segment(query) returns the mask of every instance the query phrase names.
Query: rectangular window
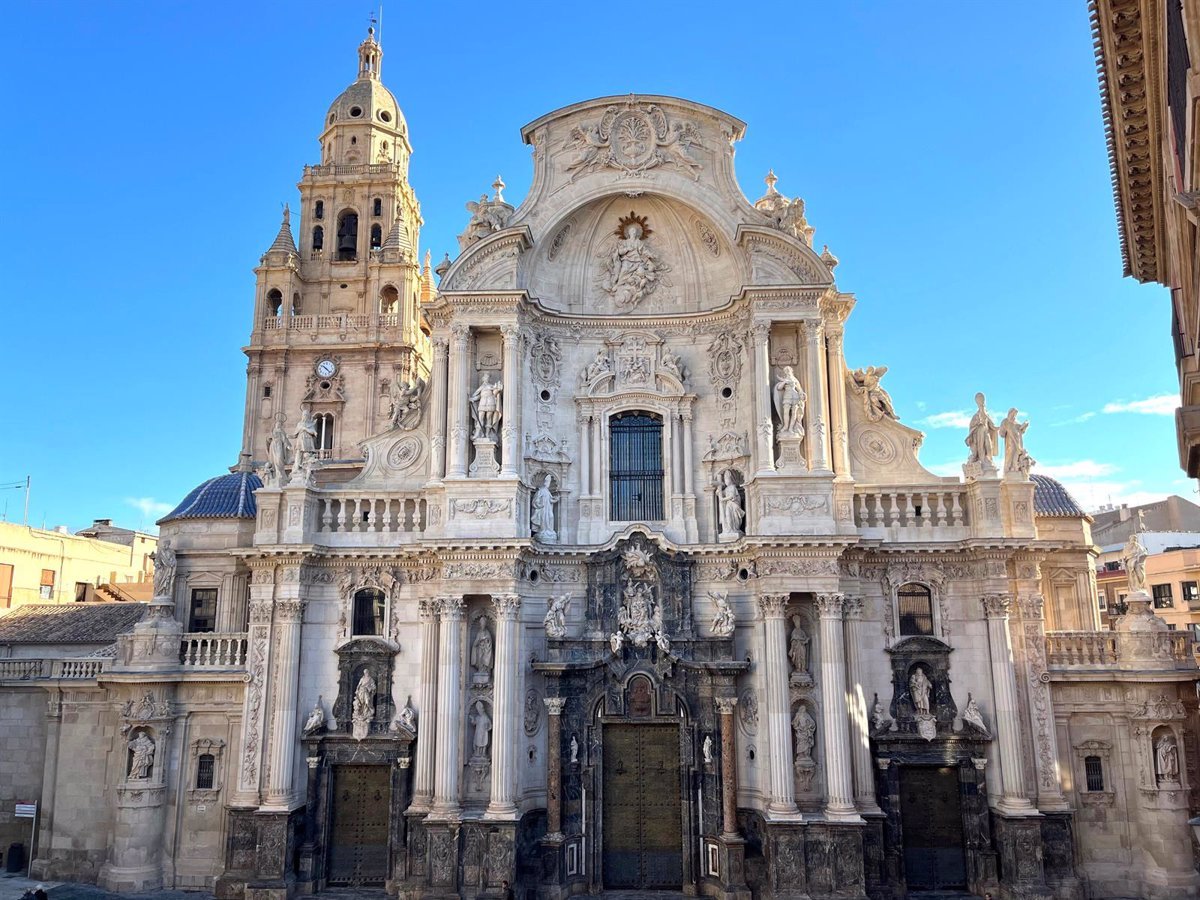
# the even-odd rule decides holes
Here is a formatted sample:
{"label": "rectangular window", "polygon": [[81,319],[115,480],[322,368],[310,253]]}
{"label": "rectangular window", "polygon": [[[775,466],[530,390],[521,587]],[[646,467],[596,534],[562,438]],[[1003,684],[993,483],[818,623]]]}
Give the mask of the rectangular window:
{"label": "rectangular window", "polygon": [[1191,623],[1189,626],[1193,640],[1199,642],[1200,642],[1200,623]]}
{"label": "rectangular window", "polygon": [[215,632],[215,623],[218,591],[214,588],[200,588],[192,590],[190,614],[188,632]]}
{"label": "rectangular window", "polygon": [[75,602],[84,602],[87,600],[87,596],[89,585],[87,582],[75,582]]}
{"label": "rectangular window", "polygon": [[664,519],[663,494],[662,420],[641,412],[612,417],[610,424],[610,519],[617,521],[658,521]]}
{"label": "rectangular window", "polygon": [[1099,792],[1104,790],[1104,781],[1102,759],[1098,756],[1087,756],[1085,760],[1086,787],[1088,792]]}
{"label": "rectangular window", "polygon": [[1100,611],[1107,611],[1107,595],[1103,592],[1099,592],[1097,598],[1098,607]]}
{"label": "rectangular window", "polygon": [[52,600],[54,595],[55,573],[53,569],[42,569],[39,592],[39,599]]}
{"label": "rectangular window", "polygon": [[203,790],[209,790],[213,789],[215,780],[215,759],[213,755],[205,753],[199,755],[197,764],[196,783],[196,789]]}
{"label": "rectangular window", "polygon": [[1152,585],[1153,605],[1156,608],[1169,608],[1173,606],[1171,584]]}
{"label": "rectangular window", "polygon": [[11,604],[13,576],[13,565],[9,564],[0,564],[0,605],[6,608]]}
{"label": "rectangular window", "polygon": [[1200,590],[1196,581],[1184,581],[1181,585],[1183,599],[1188,605],[1200,604]]}

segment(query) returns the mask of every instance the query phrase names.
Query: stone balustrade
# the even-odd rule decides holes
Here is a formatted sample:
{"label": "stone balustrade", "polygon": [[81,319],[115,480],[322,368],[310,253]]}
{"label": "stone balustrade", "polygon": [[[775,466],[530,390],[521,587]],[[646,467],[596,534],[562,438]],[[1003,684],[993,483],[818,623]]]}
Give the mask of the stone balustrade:
{"label": "stone balustrade", "polygon": [[185,633],[181,639],[180,662],[186,668],[210,669],[215,668],[244,668],[246,663],[247,643],[247,633],[201,633]]}
{"label": "stone balustrade", "polygon": [[0,682],[60,679],[65,680],[93,680],[112,666],[113,659],[109,657],[83,657],[67,659],[0,659]]}
{"label": "stone balustrade", "polygon": [[965,485],[959,485],[897,488],[870,485],[856,487],[854,498],[854,517],[856,526],[862,529],[905,529],[916,531],[938,528],[965,528],[970,524]]}
{"label": "stone balustrade", "polygon": [[1115,666],[1122,668],[1146,668],[1191,669],[1196,665],[1192,637],[1188,632],[1178,631],[1142,632],[1085,631],[1051,631],[1046,633],[1048,665],[1050,669],[1067,671]]}
{"label": "stone balustrade", "polygon": [[[427,503],[418,492],[391,492],[384,494],[374,494],[343,492],[323,492],[317,499],[317,533],[323,536],[378,535],[395,535],[405,533],[418,537],[425,531],[428,519]],[[332,541],[322,538],[324,543],[352,545],[359,543],[354,540]]]}
{"label": "stone balustrade", "polygon": [[367,330],[377,328],[395,328],[399,323],[399,314],[390,313],[386,314],[334,314],[279,316],[267,316],[262,323],[263,330],[268,332],[297,331],[341,332]]}
{"label": "stone balustrade", "polygon": [[1118,634],[1110,631],[1054,631],[1046,633],[1048,665],[1052,668],[1095,667],[1110,665],[1116,662],[1118,657]]}
{"label": "stone balustrade", "polygon": [[38,679],[47,677],[48,660],[38,659],[1,659],[0,664],[0,680],[21,680]]}

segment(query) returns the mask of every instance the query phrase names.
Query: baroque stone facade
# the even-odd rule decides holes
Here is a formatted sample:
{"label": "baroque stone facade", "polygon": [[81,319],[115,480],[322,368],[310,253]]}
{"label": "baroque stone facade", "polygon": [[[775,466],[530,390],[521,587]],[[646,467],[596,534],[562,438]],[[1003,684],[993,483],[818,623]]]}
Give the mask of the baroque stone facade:
{"label": "baroque stone facade", "polygon": [[[221,897],[283,897],[339,885],[378,884],[407,897],[530,896],[556,898],[605,889],[670,888],[724,897],[897,897],[924,887],[1019,897],[1131,894],[1187,897],[1197,887],[1184,823],[1196,797],[1195,676],[1185,639],[1134,613],[1121,631],[1097,631],[1089,519],[1052,480],[1030,476],[1022,423],[994,423],[980,394],[962,479],[934,476],[917,460],[922,434],[898,421],[879,365],[850,369],[845,340],[855,299],[834,284],[835,256],[815,250],[802,203],[769,186],[753,204],[737,188],[732,157],[744,123],[693,101],[637,95],[588,101],[547,114],[521,130],[535,163],[530,195],[514,208],[497,185],[470,208],[459,255],[431,272],[417,263],[419,210],[406,178],[409,138],[401,112],[379,80],[380,46],[370,37],[359,49],[360,77],[330,108],[321,135],[323,158],[300,181],[300,246],[287,219],[258,269],[244,440],[234,479],[261,481],[249,501],[190,504],[162,520],[176,557],[149,615],[76,690],[52,684],[37,872],[137,890],[164,884],[213,886]],[[190,631],[191,586],[219,582],[221,632]],[[84,788],[55,760],[78,756],[92,768]]]}

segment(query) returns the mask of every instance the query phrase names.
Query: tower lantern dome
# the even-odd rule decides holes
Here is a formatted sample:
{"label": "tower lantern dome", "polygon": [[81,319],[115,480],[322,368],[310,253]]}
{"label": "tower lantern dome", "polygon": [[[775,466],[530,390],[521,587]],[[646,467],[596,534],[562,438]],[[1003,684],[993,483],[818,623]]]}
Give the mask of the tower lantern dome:
{"label": "tower lantern dome", "polygon": [[374,28],[369,28],[367,37],[358,47],[358,72],[356,80],[337,97],[328,109],[321,138],[324,163],[353,163],[404,162],[411,149],[408,139],[407,123],[394,96],[381,82],[380,74],[383,51],[374,34]]}

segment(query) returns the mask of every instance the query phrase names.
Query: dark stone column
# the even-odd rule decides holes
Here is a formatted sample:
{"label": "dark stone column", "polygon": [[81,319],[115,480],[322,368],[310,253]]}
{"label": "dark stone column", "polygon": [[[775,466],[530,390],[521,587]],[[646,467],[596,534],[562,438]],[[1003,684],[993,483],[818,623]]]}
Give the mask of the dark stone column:
{"label": "dark stone column", "polygon": [[1044,855],[1040,819],[1028,817],[1009,817],[993,811],[992,820],[994,839],[998,850],[1000,883],[1002,896],[1014,900],[1048,897],[1054,895],[1046,883],[1043,862]]}

